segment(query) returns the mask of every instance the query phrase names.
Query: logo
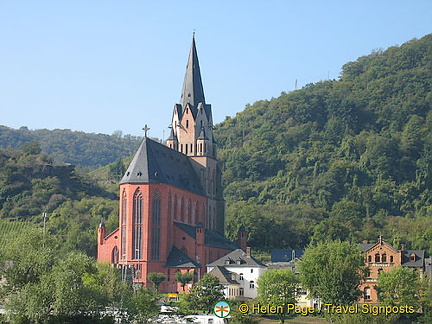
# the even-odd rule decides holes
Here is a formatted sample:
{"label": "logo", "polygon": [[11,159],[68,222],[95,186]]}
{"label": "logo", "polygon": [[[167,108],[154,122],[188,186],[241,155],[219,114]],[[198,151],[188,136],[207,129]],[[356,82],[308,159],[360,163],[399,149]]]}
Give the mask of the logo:
{"label": "logo", "polygon": [[213,311],[216,316],[220,318],[226,318],[230,313],[230,305],[225,301],[218,301],[214,306]]}

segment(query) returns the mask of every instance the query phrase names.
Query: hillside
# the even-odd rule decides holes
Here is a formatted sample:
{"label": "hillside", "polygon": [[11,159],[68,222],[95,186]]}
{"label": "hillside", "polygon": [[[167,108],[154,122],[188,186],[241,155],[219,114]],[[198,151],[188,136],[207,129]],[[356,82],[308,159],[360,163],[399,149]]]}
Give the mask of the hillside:
{"label": "hillside", "polygon": [[412,247],[432,250],[430,239],[432,232],[431,201],[432,168],[432,34],[382,51],[376,51],[344,65],[339,80],[329,80],[307,85],[303,89],[289,93],[283,93],[276,99],[259,101],[246,107],[244,111],[218,125],[216,133],[224,166],[225,197],[228,203],[227,232],[233,237],[242,222],[249,227],[251,245],[262,248],[287,247],[304,247],[311,239],[318,240],[339,238],[360,241],[364,239],[375,240],[380,233],[397,246],[402,242]]}
{"label": "hillside", "polygon": [[43,129],[35,130],[30,130],[26,127],[22,127],[18,130],[0,125],[0,149],[5,148],[19,149],[24,144],[35,141],[39,144],[43,152],[49,155],[54,161],[59,162],[88,167],[92,170],[114,162],[119,157],[127,157],[134,153],[140,144],[141,138],[129,135],[123,135],[119,130],[111,135],[88,133],[60,129],[50,130]]}
{"label": "hillside", "polygon": [[[413,249],[425,249],[432,253],[432,34],[428,36],[364,56],[343,66],[340,78],[307,85],[302,89],[248,105],[245,110],[217,125],[215,133],[223,166],[223,176],[227,206],[227,234],[235,241],[238,228],[244,223],[249,231],[249,244],[256,249],[287,248],[304,248],[309,242],[329,239],[374,240],[381,234],[398,249],[403,242]],[[56,130],[15,130],[0,126],[0,145],[10,148],[0,152],[0,218],[26,220],[41,225],[41,212],[48,211],[50,215],[47,225],[51,234],[59,235],[65,247],[79,248],[94,255],[95,229],[101,218],[105,219],[109,231],[117,226],[117,183],[128,161],[119,159],[134,154],[140,139],[118,134],[106,135]],[[106,165],[88,175],[77,174],[74,167],[56,161],[88,166],[93,169]]]}
{"label": "hillside", "polygon": [[[43,223],[42,213],[47,212],[47,229],[49,234],[55,236],[59,244],[59,251],[69,251],[75,249],[80,249],[91,255],[95,255],[96,230],[101,219],[105,220],[108,230],[112,230],[117,227],[118,217],[118,207],[117,196],[106,191],[94,183],[89,177],[76,173],[74,166],[56,163],[47,155],[41,152],[41,148],[33,142],[28,144],[24,144],[20,150],[0,150],[0,222],[0,237],[4,237],[4,233],[21,228],[20,224],[27,226],[42,227]],[[8,222],[13,222],[8,226]]]}

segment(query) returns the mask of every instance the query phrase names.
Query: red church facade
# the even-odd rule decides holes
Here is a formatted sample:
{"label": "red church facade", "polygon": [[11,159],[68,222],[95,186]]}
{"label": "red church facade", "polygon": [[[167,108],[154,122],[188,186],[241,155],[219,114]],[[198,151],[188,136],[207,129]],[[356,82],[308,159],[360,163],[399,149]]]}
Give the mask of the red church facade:
{"label": "red church facade", "polygon": [[[181,289],[175,278],[176,271],[193,271],[196,281],[206,272],[204,266],[227,254],[238,247],[223,236],[225,219],[220,170],[216,157],[216,143],[213,138],[211,106],[205,103],[194,39],[193,38],[180,104],[175,104],[171,134],[166,146],[145,137],[120,183],[119,228],[108,235],[102,222],[98,230],[98,261],[114,264],[120,268],[123,276],[149,287],[148,274],[152,272],[164,272],[166,279],[159,287],[160,292],[175,292]],[[241,246],[245,246],[246,236],[243,232]]]}

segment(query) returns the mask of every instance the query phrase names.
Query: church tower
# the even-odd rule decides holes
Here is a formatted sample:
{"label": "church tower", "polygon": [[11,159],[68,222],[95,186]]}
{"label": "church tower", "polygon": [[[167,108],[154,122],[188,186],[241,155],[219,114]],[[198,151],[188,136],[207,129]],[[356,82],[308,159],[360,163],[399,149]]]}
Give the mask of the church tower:
{"label": "church tower", "polygon": [[187,64],[180,101],[174,108],[172,119],[170,136],[167,141],[167,146],[189,156],[208,198],[208,204],[206,214],[205,227],[212,230],[215,230],[223,234],[225,227],[225,204],[223,199],[221,171],[216,158],[216,143],[213,136],[213,122],[211,105],[206,103],[203,88],[199,63],[195,42],[195,38],[193,37]]}
{"label": "church tower", "polygon": [[147,137],[147,128],[142,142],[119,184],[119,227],[108,235],[102,222],[98,230],[98,261],[114,264],[121,270],[122,278],[150,287],[149,273],[158,272],[165,274],[165,279],[159,288],[160,292],[175,292],[182,289],[175,279],[176,272],[192,272],[194,281],[199,280],[205,272],[205,266],[239,247],[224,237],[225,209],[221,181],[221,172],[216,157],[216,143],[213,137],[213,124],[211,107],[205,100],[195,42],[193,37],[187,65],[180,102],[174,106],[171,131],[166,145]]}

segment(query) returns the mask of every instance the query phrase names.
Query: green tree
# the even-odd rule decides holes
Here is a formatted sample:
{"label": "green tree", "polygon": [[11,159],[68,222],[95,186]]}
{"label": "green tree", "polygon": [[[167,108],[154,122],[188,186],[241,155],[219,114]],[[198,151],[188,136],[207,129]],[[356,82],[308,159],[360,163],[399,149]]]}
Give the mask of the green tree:
{"label": "green tree", "polygon": [[122,159],[119,157],[116,161],[109,166],[109,173],[111,177],[115,180],[120,180],[121,178],[124,174],[126,170],[125,166]]}
{"label": "green tree", "polygon": [[211,313],[213,309],[214,304],[219,301],[224,299],[223,288],[221,284],[220,286],[219,280],[216,276],[209,274],[204,274],[201,280],[193,286],[188,294],[181,294],[183,306],[190,311],[195,312],[200,312]]}
{"label": "green tree", "polygon": [[189,272],[182,273],[181,271],[177,271],[179,272],[176,272],[175,277],[176,281],[180,283],[183,290],[184,291],[185,291],[185,287],[187,283],[191,282],[193,279],[193,272]]}
{"label": "green tree", "polygon": [[1,296],[5,301],[5,307],[9,312],[12,323],[57,323],[61,322],[84,323],[90,322],[97,323],[104,316],[99,312],[116,299],[111,289],[115,289],[118,278],[117,273],[102,266],[97,266],[93,260],[79,252],[72,252],[62,255],[57,253],[55,237],[49,236],[45,238],[41,229],[28,229],[8,240],[0,253],[0,272],[6,283],[1,287]]}
{"label": "green tree", "polygon": [[164,274],[162,273],[150,272],[147,277],[149,281],[151,281],[153,284],[156,291],[158,291],[158,288],[159,286],[165,279],[166,278]]}
{"label": "green tree", "polygon": [[[273,305],[279,305],[296,304],[296,290],[299,284],[299,280],[293,271],[289,269],[285,269],[283,270],[268,270],[261,275],[257,282],[258,288],[258,298],[263,303]],[[285,313],[283,312],[277,314],[281,323],[285,323]]]}
{"label": "green tree", "polygon": [[33,141],[22,145],[21,147],[21,151],[28,155],[35,155],[40,154],[42,150],[38,142],[37,141]]}
{"label": "green tree", "polygon": [[364,274],[364,257],[360,251],[358,245],[352,244],[348,242],[334,241],[327,241],[310,246],[306,249],[299,266],[300,270],[302,285],[309,290],[311,296],[320,298],[325,303],[330,303],[336,305],[345,305],[350,304],[358,300],[360,293],[358,289]]}
{"label": "green tree", "polygon": [[381,272],[378,277],[378,285],[376,288],[378,292],[379,299],[383,304],[392,305],[398,304],[403,305],[419,305],[421,295],[424,290],[424,285],[418,273],[409,268],[403,267],[397,267],[387,272]]}
{"label": "green tree", "polygon": [[138,323],[149,323],[151,318],[159,313],[159,308],[156,304],[159,298],[158,294],[153,290],[147,289],[141,286],[134,290],[134,289],[125,283],[122,287],[122,292],[121,309],[128,313],[128,317],[124,319],[128,324],[130,320],[131,321],[135,321]]}

